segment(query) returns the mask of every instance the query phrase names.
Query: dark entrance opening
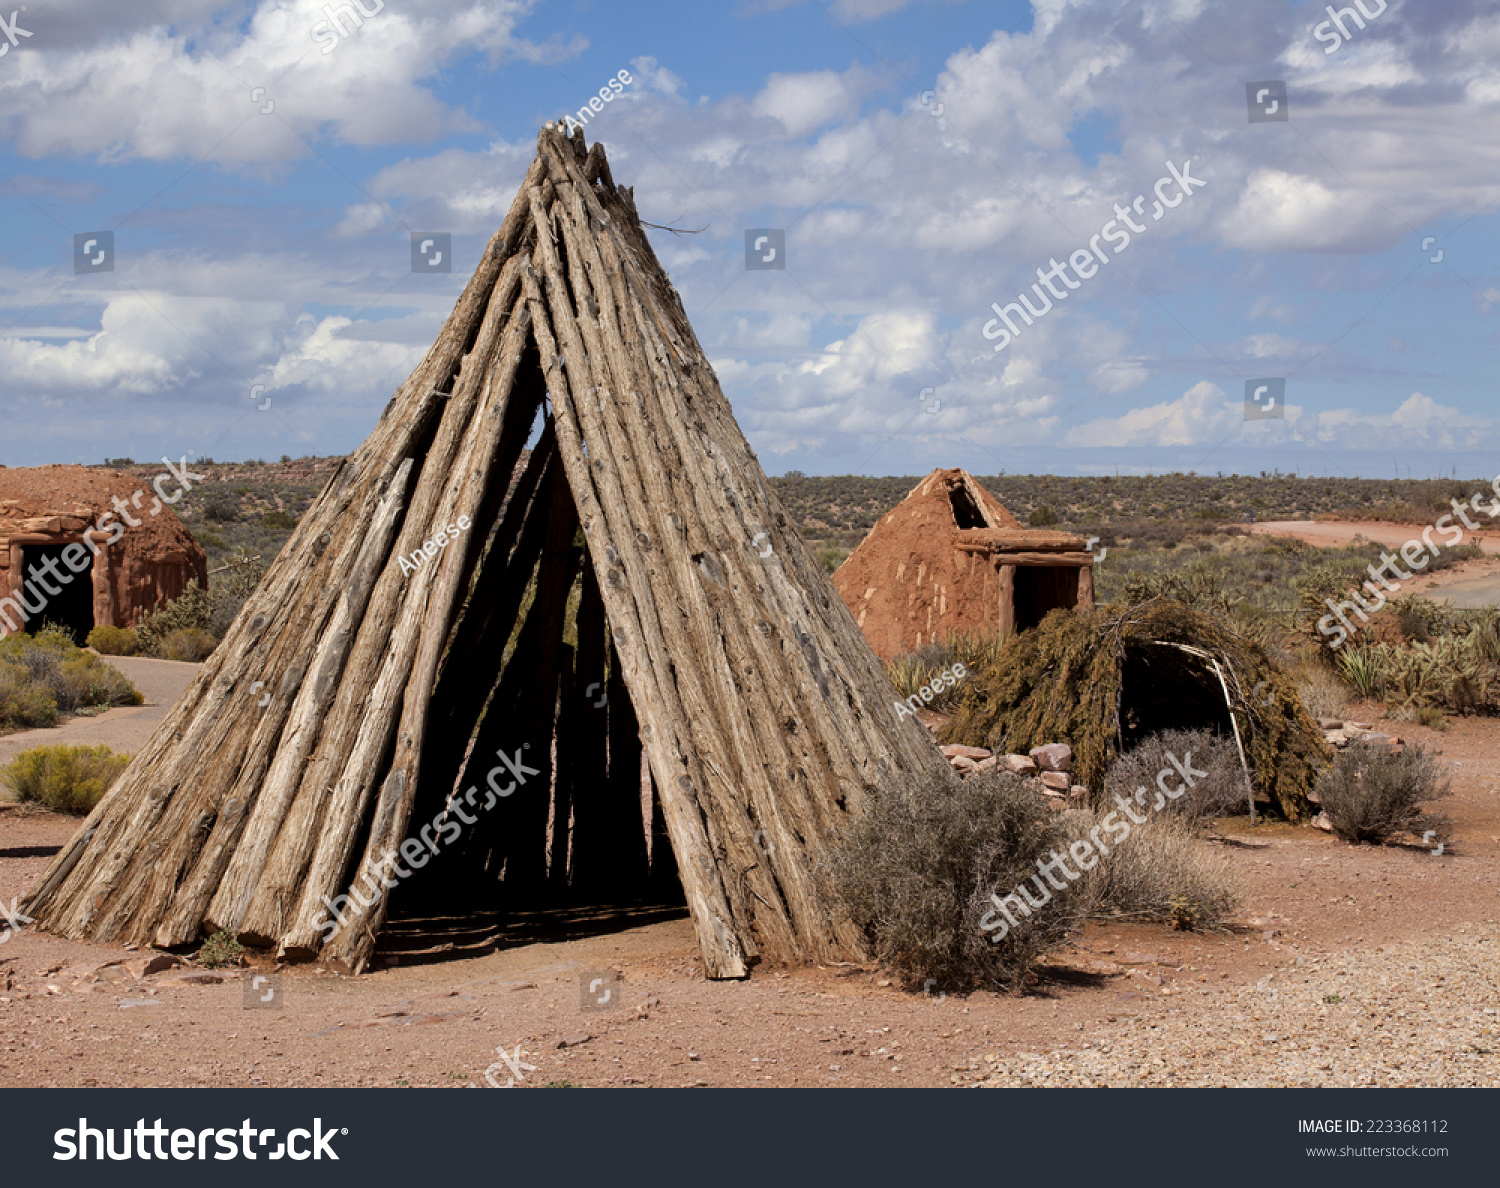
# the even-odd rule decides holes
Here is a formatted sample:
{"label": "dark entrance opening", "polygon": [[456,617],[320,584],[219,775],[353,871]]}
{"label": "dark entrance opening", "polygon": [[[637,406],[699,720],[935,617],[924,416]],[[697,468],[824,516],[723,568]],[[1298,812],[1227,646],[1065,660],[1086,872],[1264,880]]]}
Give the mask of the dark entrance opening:
{"label": "dark entrance opening", "polygon": [[1120,718],[1125,751],[1144,739],[1167,730],[1209,730],[1222,737],[1232,737],[1233,729],[1220,685],[1208,662],[1169,646],[1127,647],[1123,668]]}
{"label": "dark entrance opening", "polygon": [[1059,608],[1071,608],[1077,606],[1079,575],[1079,568],[1075,566],[1039,566],[1017,565],[1013,592],[1015,629],[1019,632],[1036,627],[1049,611]]}
{"label": "dark entrance opening", "polygon": [[982,529],[990,526],[982,510],[967,487],[962,481],[949,488],[949,498],[956,526],[961,529]]}
{"label": "dark entrance opening", "polygon": [[[563,469],[554,431],[539,388],[528,392],[538,408],[530,455],[519,464],[522,435],[501,444],[501,457],[517,471],[509,489],[489,493],[474,521],[496,524],[478,555],[435,684],[402,863],[409,873],[390,872],[390,911],[376,948],[375,964],[426,962],[526,944],[594,935],[687,916],[686,902],[656,791],[645,762],[638,720]],[[350,893],[364,900],[378,891],[374,878],[350,867]],[[353,852],[364,852],[369,821]]]}
{"label": "dark entrance opening", "polygon": [[[82,646],[94,626],[93,593],[91,574],[93,559],[85,547],[88,565],[82,572],[74,573],[62,560],[66,544],[52,545],[25,544],[24,549],[24,598],[28,606],[44,606],[39,614],[28,616],[27,630],[35,633],[45,623],[58,625],[68,631],[76,644]],[[53,563],[43,568],[49,557]]]}

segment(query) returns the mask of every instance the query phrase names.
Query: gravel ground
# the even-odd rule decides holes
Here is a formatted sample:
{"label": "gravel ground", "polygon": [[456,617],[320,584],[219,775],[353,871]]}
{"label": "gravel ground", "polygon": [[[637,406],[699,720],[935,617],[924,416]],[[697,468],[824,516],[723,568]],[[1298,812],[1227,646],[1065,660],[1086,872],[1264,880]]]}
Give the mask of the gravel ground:
{"label": "gravel ground", "polygon": [[986,1058],[970,1067],[989,1074],[981,1087],[1152,1086],[1225,1087],[1494,1087],[1500,1080],[1500,929],[1475,925],[1444,936],[1386,945],[1367,952],[1298,956],[1294,964],[1230,993],[1200,985],[1193,1008],[1098,1028],[1076,1048]]}

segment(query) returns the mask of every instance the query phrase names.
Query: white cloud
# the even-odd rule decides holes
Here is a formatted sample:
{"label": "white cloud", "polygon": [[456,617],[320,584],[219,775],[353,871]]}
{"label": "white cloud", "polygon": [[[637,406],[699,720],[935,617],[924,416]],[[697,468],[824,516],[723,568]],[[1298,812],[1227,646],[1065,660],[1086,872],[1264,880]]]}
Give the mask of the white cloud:
{"label": "white cloud", "polygon": [[1091,447],[1195,446],[1223,436],[1231,426],[1234,415],[1243,413],[1224,398],[1224,391],[1209,380],[1192,385],[1179,399],[1132,410],[1119,417],[1094,420],[1067,430],[1066,441],[1069,446]]}

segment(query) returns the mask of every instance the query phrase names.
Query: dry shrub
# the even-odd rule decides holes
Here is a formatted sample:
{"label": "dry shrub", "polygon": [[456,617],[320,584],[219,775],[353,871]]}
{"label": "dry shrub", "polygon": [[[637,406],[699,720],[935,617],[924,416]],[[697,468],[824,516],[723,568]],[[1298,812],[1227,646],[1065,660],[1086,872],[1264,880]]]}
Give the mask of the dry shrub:
{"label": "dry shrub", "polygon": [[0,780],[16,794],[17,799],[41,804],[60,812],[84,814],[93,809],[130,762],[130,755],[115,755],[107,746],[60,746],[35,748],[17,755],[0,773]]}
{"label": "dry shrub", "polygon": [[161,658],[169,660],[195,663],[203,661],[211,654],[217,644],[215,638],[206,631],[193,628],[181,628],[173,631],[163,638],[157,648],[157,653]]}
{"label": "dry shrub", "polygon": [[[1184,817],[1195,824],[1213,818],[1249,812],[1244,772],[1233,740],[1222,738],[1206,730],[1190,731],[1172,730],[1153,735],[1113,762],[1105,778],[1106,806],[1118,795],[1130,799],[1141,786],[1147,790],[1146,807],[1153,807],[1158,800],[1165,800],[1160,811]],[[1197,771],[1206,771],[1208,776],[1194,776],[1194,785],[1174,801],[1159,795],[1158,775],[1167,771],[1167,784],[1175,789],[1185,784],[1170,756]]]}
{"label": "dry shrub", "polygon": [[1348,705],[1348,689],[1338,678],[1325,667],[1311,666],[1298,675],[1298,694],[1309,713],[1313,718],[1336,719],[1342,720],[1346,716]]}
{"label": "dry shrub", "polygon": [[1392,756],[1384,745],[1355,739],[1320,777],[1317,789],[1322,808],[1337,836],[1351,843],[1383,843],[1399,833],[1420,835],[1431,829],[1441,842],[1451,839],[1452,821],[1445,815],[1425,811],[1424,804],[1449,796],[1451,789],[1435,758],[1415,744],[1407,747],[1401,756]]}
{"label": "dry shrub", "polygon": [[[1219,928],[1238,907],[1243,895],[1238,875],[1229,861],[1196,837],[1191,822],[1181,816],[1153,812],[1144,823],[1131,824],[1128,838],[1112,847],[1085,878],[1085,893],[1096,902],[1100,918],[1128,918],[1165,923],[1184,930],[1208,930]],[[1097,827],[1095,815],[1085,810],[1073,816],[1074,837],[1084,838]],[[1099,834],[1109,845],[1110,832],[1100,827]],[[1117,827],[1124,816],[1116,814]]]}
{"label": "dry shrub", "polygon": [[909,989],[919,989],[930,978],[944,991],[961,993],[980,988],[1020,990],[1035,957],[1059,944],[1088,906],[1083,896],[1071,893],[1056,897],[993,944],[980,922],[993,908],[991,893],[1006,894],[1020,882],[1037,875],[1036,860],[1065,842],[1063,826],[1024,781],[1005,772],[960,779],[950,777],[937,786],[876,790],[866,814],[851,823],[831,851],[824,870],[831,890],[869,937],[876,957],[895,972]]}

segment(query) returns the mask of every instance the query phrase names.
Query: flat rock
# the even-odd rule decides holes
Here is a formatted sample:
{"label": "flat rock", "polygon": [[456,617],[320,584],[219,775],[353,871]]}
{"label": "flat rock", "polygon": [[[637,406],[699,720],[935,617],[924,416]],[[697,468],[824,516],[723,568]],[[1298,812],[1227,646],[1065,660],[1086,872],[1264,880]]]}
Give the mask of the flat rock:
{"label": "flat rock", "polygon": [[555,1045],[559,1049],[564,1049],[582,1045],[590,1041],[595,1037],[587,1033],[576,1033],[564,1037]]}
{"label": "flat rock", "polygon": [[951,766],[960,772],[965,773],[976,770],[977,766],[976,761],[965,756],[958,755],[952,757],[949,761]]}
{"label": "flat rock", "polygon": [[1064,743],[1051,743],[1030,749],[1029,755],[1042,771],[1063,772],[1070,770],[1073,751],[1070,746]]}
{"label": "flat rock", "polygon": [[1319,727],[1325,731],[1342,730],[1343,724],[1342,720],[1327,718],[1319,718],[1318,723]]}
{"label": "flat rock", "polygon": [[1073,784],[1070,789],[1070,797],[1074,799],[1082,799],[1087,797],[1089,790],[1085,785]]}
{"label": "flat rock", "polygon": [[139,958],[125,962],[125,967],[132,977],[138,980],[182,965],[181,959],[171,954],[153,954],[148,957]]}
{"label": "flat rock", "polygon": [[1072,786],[1070,777],[1066,772],[1046,770],[1042,772],[1040,778],[1044,787],[1059,792],[1068,792]]}
{"label": "flat rock", "polygon": [[178,976],[171,979],[172,984],[191,985],[207,985],[223,983],[224,979],[222,975],[206,971],[193,971]]}
{"label": "flat rock", "polygon": [[1333,832],[1333,828],[1325,810],[1319,813],[1311,820],[1310,824],[1314,827],[1327,832]]}
{"label": "flat rock", "polygon": [[951,760],[960,757],[975,761],[991,757],[992,752],[988,749],[957,744],[948,744],[940,747],[941,752]]}
{"label": "flat rock", "polygon": [[1008,770],[1013,773],[1023,775],[1030,775],[1036,773],[1038,769],[1036,761],[1029,756],[1017,754],[1006,754],[1002,761]]}

